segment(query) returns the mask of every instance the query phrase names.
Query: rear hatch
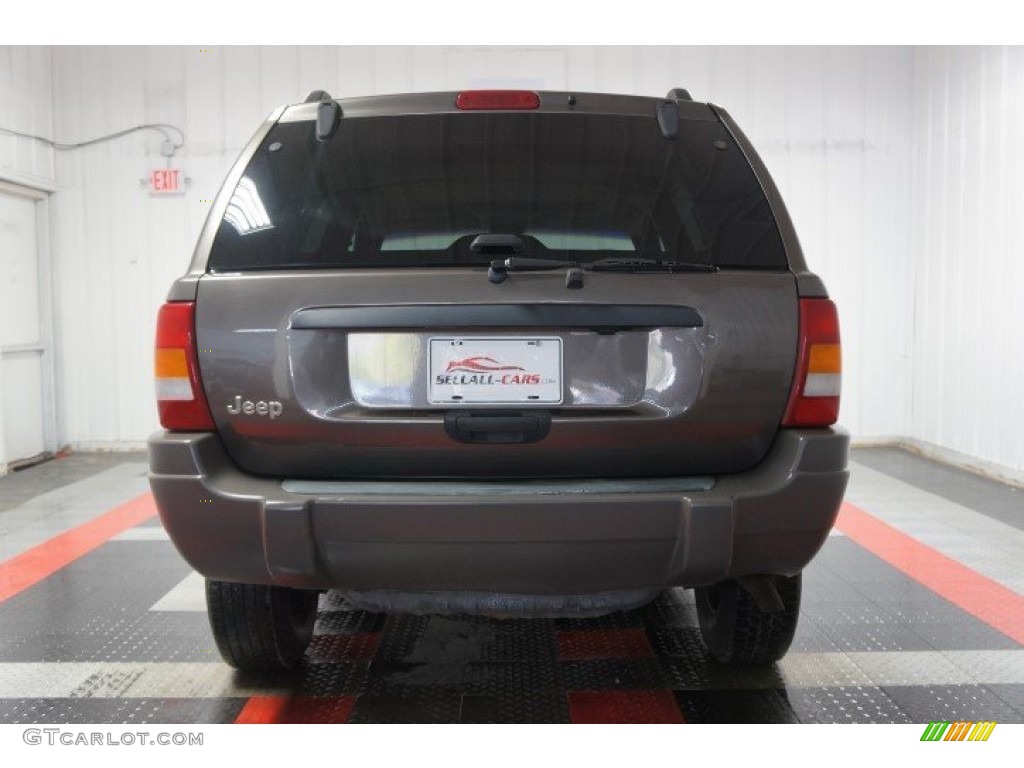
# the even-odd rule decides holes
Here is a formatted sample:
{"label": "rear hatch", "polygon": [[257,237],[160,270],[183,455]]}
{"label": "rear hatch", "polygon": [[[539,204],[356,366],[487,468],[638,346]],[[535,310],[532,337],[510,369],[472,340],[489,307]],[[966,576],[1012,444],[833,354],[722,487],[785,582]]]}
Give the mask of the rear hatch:
{"label": "rear hatch", "polygon": [[270,130],[249,161],[218,227],[197,295],[196,325],[202,379],[218,430],[235,462],[253,474],[300,478],[628,477],[718,474],[746,470],[758,462],[773,441],[792,382],[798,331],[797,290],[770,207],[739,146],[708,106],[682,102],[677,138],[667,138],[653,99],[542,94],[539,110],[458,111],[452,93],[449,110],[403,112],[392,98],[384,110],[347,108],[333,136],[317,139],[311,109],[293,109]]}

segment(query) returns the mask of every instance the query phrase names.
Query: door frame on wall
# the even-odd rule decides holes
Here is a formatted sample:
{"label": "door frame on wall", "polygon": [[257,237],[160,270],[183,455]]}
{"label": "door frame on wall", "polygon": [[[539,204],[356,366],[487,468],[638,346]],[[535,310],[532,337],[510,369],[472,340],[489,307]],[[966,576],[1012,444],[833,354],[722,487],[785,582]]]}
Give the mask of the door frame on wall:
{"label": "door frame on wall", "polygon": [[[54,314],[52,265],[50,243],[50,195],[57,188],[46,181],[6,174],[0,171],[0,193],[21,197],[35,203],[35,225],[38,279],[39,338],[37,343],[17,346],[0,349],[0,358],[16,355],[39,355],[40,361],[42,388],[42,429],[44,457],[54,455],[59,449],[57,421],[56,376],[54,334],[55,319]],[[11,467],[11,463],[0,463],[0,475],[5,474]]]}

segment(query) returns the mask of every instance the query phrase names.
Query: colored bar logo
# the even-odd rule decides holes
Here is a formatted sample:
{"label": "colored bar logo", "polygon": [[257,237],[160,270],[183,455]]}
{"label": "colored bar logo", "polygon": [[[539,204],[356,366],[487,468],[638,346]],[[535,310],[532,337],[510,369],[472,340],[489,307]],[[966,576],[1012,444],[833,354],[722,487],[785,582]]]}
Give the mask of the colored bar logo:
{"label": "colored bar logo", "polygon": [[977,722],[967,721],[932,721],[926,727],[920,741],[987,741],[997,723],[993,721],[981,721]]}

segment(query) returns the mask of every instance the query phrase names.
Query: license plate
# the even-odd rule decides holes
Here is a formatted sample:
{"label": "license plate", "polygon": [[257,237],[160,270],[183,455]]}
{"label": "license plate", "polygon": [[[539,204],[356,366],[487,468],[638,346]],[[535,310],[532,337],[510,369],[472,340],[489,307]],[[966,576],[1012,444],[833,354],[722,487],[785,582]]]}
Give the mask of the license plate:
{"label": "license plate", "polygon": [[562,352],[561,339],[556,337],[530,338],[497,338],[462,337],[458,338],[431,338],[429,344],[429,402],[433,404],[558,404],[562,402]]}

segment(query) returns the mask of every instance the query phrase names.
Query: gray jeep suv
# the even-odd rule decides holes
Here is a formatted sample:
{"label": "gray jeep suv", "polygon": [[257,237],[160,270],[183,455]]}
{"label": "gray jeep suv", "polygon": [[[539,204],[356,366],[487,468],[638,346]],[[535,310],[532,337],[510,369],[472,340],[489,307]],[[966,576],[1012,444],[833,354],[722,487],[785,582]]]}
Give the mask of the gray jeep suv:
{"label": "gray jeep suv", "polygon": [[694,587],[702,637],[721,662],[769,663],[786,653],[798,620],[801,571],[824,543],[846,488],[848,435],[835,427],[841,387],[837,314],[820,279],[808,271],[788,214],[761,160],[727,113],[676,88],[665,99],[588,93],[509,91],[424,93],[336,100],[323,91],[272,113],[245,148],[216,199],[187,273],[175,282],[157,320],[156,372],[161,431],[150,438],[151,484],[163,523],[184,558],[207,579],[208,610],[217,644],[227,662],[241,669],[286,669],[299,663],[310,640],[320,591],[337,589],[354,606],[377,611],[543,616],[594,615],[640,606],[668,587]]}

